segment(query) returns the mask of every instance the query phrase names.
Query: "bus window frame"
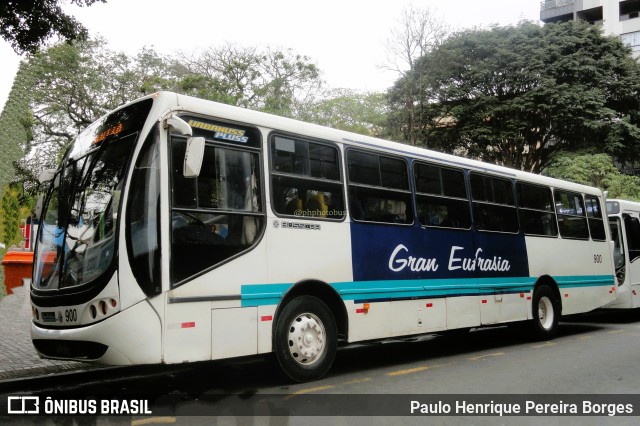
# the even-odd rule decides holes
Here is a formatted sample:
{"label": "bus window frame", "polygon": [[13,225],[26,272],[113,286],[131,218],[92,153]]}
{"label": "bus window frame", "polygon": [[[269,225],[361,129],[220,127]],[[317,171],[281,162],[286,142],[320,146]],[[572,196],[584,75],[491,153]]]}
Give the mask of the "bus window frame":
{"label": "bus window frame", "polygon": [[[624,230],[623,234],[625,239],[625,251],[628,255],[628,259],[629,265],[640,258],[640,249],[635,249],[636,244],[640,245],[640,236],[637,235],[637,233],[632,233],[633,229],[628,229],[631,227],[627,225],[633,225],[632,228],[640,228],[640,219],[630,214],[623,212],[621,215],[624,226]],[[632,251],[630,242],[633,242],[634,248]]]}
{"label": "bus window frame", "polygon": [[[345,159],[346,185],[348,210],[351,221],[358,223],[412,227],[416,224],[415,197],[414,187],[412,181],[412,170],[409,166],[410,162],[405,156],[395,155],[384,151],[348,146],[344,153]],[[407,194],[409,197],[407,205],[411,220],[405,223],[400,223],[384,221],[378,221],[359,219],[354,216],[350,201],[352,193],[351,190],[352,187],[362,188],[370,190],[392,192]],[[380,178],[380,186],[352,182],[349,171],[349,156],[351,152],[362,153],[360,154],[371,155],[378,157],[378,175]],[[380,169],[380,157],[401,161],[405,164],[407,190],[404,190],[382,186],[382,173]]]}
{"label": "bus window frame", "polygon": [[[529,181],[516,180],[515,185],[516,204],[518,211],[518,216],[520,223],[520,231],[527,236],[545,238],[561,238],[560,234],[557,213],[555,207],[555,202],[553,194],[554,192],[552,188],[548,186],[531,182]],[[520,213],[522,210],[543,213],[552,214],[555,226],[555,235],[530,233],[526,232],[523,228]],[[541,210],[528,207],[521,207],[518,195],[519,193],[518,189],[519,185],[530,186],[544,189],[548,191],[550,197],[551,207],[550,205],[551,210]]]}
{"label": "bus window frame", "polygon": [[[269,200],[271,207],[271,211],[276,217],[289,219],[334,222],[338,223],[346,220],[347,200],[345,190],[345,175],[343,169],[343,157],[341,147],[336,143],[329,141],[312,137],[304,136],[277,130],[273,130],[266,137],[267,142],[266,147],[268,162]],[[274,176],[288,179],[305,181],[310,183],[317,182],[321,182],[321,184],[333,185],[340,188],[339,191],[342,197],[342,215],[336,218],[319,216],[290,214],[278,212],[275,207],[277,204],[274,197]],[[276,137],[281,137],[285,139],[290,139],[307,143],[307,148],[310,143],[318,145],[325,146],[335,150],[337,157],[338,180],[314,177],[311,176],[310,158],[308,158],[309,164],[309,174],[307,175],[285,172],[274,171],[275,161],[272,148],[276,142]]]}
{"label": "bus window frame", "polygon": [[[588,227],[589,231],[590,239],[593,241],[602,242],[607,241],[606,234],[606,227],[605,218],[606,212],[603,212],[602,208],[602,204],[600,203],[600,199],[596,196],[588,194],[583,194],[585,206]],[[601,222],[604,238],[594,238],[592,230],[592,221],[596,221]],[[598,209],[600,213],[600,218],[593,216],[589,209],[589,201],[596,201]]]}
{"label": "bus window frame", "polygon": [[[553,193],[554,203],[558,225],[559,236],[564,239],[573,240],[586,241],[590,241],[591,237],[586,210],[587,210],[584,194],[583,193],[556,187],[553,189]],[[582,201],[583,214],[581,215],[574,214],[558,213],[558,199],[557,194],[561,192],[574,195],[578,195]],[[560,225],[560,216],[567,216],[577,218],[583,218],[585,222],[585,228],[587,232],[587,237],[580,237],[566,236],[562,234],[562,229]]]}
{"label": "bus window frame", "polygon": [[[468,174],[468,182],[467,180],[469,195],[470,195],[471,211],[474,227],[477,232],[481,232],[496,233],[508,235],[517,235],[521,233],[520,221],[515,189],[514,180],[509,178],[484,171],[474,170],[470,170]],[[506,231],[486,229],[479,229],[475,205],[477,204],[496,206],[506,208],[511,208],[515,211],[516,227],[516,231]],[[480,200],[476,201],[473,195],[473,189],[471,180],[474,175],[486,178],[509,182],[509,186],[511,189],[512,200],[513,204],[512,205],[500,203],[494,201]]]}
{"label": "bus window frame", "polygon": [[214,149],[218,148],[257,155],[257,174],[261,180],[259,192],[261,198],[260,211],[256,212],[215,208],[201,208],[198,204],[197,177],[193,178],[196,198],[196,207],[178,206],[174,205],[174,182],[173,143],[173,139],[187,139],[183,135],[167,132],[167,144],[164,150],[167,156],[168,176],[168,193],[169,221],[171,225],[174,212],[185,212],[209,214],[231,215],[262,218],[262,224],[251,245],[244,249],[185,278],[174,281],[174,276],[172,254],[172,249],[174,245],[174,238],[172,226],[169,227],[169,243],[170,253],[168,282],[170,289],[175,289],[254,250],[261,242],[266,232],[268,218],[265,194],[266,189],[263,150],[263,133],[257,126],[198,114],[189,114],[192,116],[218,123],[227,123],[231,125],[236,125],[256,130],[260,140],[257,146],[242,145],[205,138],[205,149],[210,148]]}
{"label": "bus window frame", "polygon": [[[466,178],[466,174],[464,169],[427,161],[419,159],[415,159],[411,164],[411,169],[414,192],[415,211],[415,215],[420,226],[424,228],[440,229],[464,231],[469,231],[473,229],[474,221],[470,196],[470,192]],[[434,225],[428,225],[423,223],[420,218],[418,210],[419,197],[427,197],[465,202],[467,205],[467,211],[469,219],[469,227],[465,228],[461,227]],[[451,196],[449,195],[420,192],[418,188],[416,166],[437,167],[440,171],[439,176],[440,190],[444,193],[444,186],[441,172],[444,169],[461,173],[464,186],[465,198]]]}

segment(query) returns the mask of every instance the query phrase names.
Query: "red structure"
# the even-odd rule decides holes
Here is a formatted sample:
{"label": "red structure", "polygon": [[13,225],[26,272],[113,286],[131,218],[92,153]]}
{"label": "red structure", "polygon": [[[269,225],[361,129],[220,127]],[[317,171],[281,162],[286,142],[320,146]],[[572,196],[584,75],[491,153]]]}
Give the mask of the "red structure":
{"label": "red structure", "polygon": [[31,251],[8,251],[5,255],[2,261],[5,275],[5,283],[6,292],[8,295],[13,293],[12,289],[23,285],[23,278],[31,278],[34,253]]}

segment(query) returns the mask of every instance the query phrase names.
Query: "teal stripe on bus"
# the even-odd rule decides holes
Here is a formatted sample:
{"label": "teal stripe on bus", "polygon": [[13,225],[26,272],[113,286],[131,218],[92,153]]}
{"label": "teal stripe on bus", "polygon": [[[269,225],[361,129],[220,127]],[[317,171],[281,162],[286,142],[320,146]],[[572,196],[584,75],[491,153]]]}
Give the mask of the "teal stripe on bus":
{"label": "teal stripe on bus", "polygon": [[[538,278],[534,277],[511,277],[501,278],[438,279],[364,281],[330,283],[343,300],[366,301],[372,302],[418,298],[433,298],[487,295],[485,294],[531,292]],[[243,307],[274,305],[278,304],[284,295],[293,284],[266,284],[242,285],[241,290],[241,302]],[[553,277],[560,289],[568,288],[587,287],[615,286],[614,275],[598,275],[596,276],[563,276]]]}

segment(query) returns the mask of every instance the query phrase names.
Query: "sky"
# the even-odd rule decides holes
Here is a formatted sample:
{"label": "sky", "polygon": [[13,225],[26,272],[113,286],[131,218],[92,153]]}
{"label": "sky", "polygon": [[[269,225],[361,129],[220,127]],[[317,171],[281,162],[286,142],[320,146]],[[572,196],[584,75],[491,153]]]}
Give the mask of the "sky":
{"label": "sky", "polygon": [[[80,8],[65,1],[64,9],[84,25],[92,36],[100,35],[107,40],[112,50],[121,51],[133,56],[146,46],[164,54],[173,54],[179,51],[193,52],[202,47],[218,46],[228,42],[246,46],[289,48],[298,54],[308,56],[323,72],[322,78],[333,88],[346,88],[364,91],[383,91],[392,85],[397,75],[380,67],[385,61],[385,44],[393,28],[398,26],[402,10],[410,4],[417,8],[430,8],[446,23],[454,28],[514,24],[523,19],[539,21],[540,0],[493,0],[489,2],[474,0],[327,0],[317,2],[298,0],[230,0],[226,1],[184,0],[177,2],[162,0],[107,0],[107,4],[97,3],[89,7]],[[6,41],[0,39],[0,106],[4,107],[21,57],[17,55]]]}

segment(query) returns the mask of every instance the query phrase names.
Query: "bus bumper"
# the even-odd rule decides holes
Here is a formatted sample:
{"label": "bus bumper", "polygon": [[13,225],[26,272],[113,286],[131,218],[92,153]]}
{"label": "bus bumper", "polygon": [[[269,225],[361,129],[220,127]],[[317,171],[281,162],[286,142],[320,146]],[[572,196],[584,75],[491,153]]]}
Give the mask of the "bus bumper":
{"label": "bus bumper", "polygon": [[46,358],[94,362],[104,364],[117,365],[153,364],[162,362],[161,341],[161,325],[158,315],[147,301],[143,301],[100,322],[82,327],[66,329],[51,329],[43,328],[32,322],[31,335],[34,346],[41,357]]}

